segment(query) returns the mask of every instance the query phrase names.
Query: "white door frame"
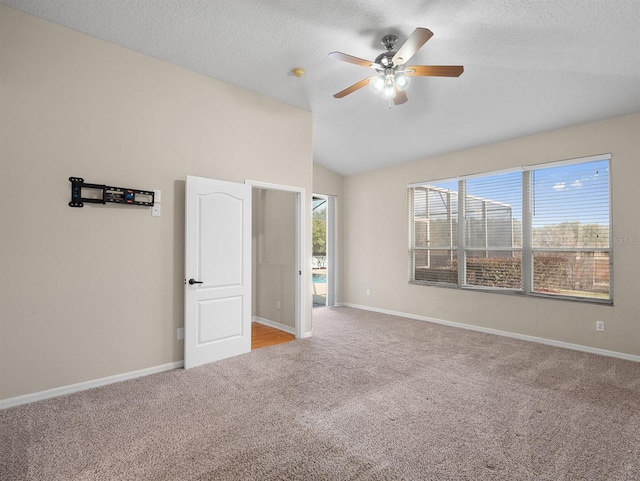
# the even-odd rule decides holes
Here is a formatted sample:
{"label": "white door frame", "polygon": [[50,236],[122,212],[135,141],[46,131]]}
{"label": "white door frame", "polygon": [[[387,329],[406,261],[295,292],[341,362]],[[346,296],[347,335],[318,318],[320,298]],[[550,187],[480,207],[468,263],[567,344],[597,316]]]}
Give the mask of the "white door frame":
{"label": "white door frame", "polygon": [[252,187],[263,189],[291,192],[296,194],[296,268],[299,274],[295,283],[296,288],[295,296],[296,300],[295,317],[295,332],[296,338],[300,339],[304,337],[304,330],[306,306],[305,278],[311,274],[305,260],[305,236],[306,214],[306,200],[305,189],[296,187],[281,185],[250,180],[244,182]]}
{"label": "white door frame", "polygon": [[335,306],[337,302],[337,252],[336,248],[337,244],[337,232],[336,209],[336,196],[330,195],[326,195],[327,203],[327,227],[326,231],[327,235],[326,243],[327,247],[327,265],[328,269],[327,284],[327,306]]}

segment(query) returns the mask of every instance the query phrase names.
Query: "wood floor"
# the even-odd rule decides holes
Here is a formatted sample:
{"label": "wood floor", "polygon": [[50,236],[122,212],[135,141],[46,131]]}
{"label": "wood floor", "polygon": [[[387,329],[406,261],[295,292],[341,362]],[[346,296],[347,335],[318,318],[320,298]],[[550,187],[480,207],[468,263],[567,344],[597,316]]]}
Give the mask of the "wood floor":
{"label": "wood floor", "polygon": [[274,328],[257,322],[252,322],[252,326],[251,349],[253,350],[288,342],[295,339],[295,335]]}

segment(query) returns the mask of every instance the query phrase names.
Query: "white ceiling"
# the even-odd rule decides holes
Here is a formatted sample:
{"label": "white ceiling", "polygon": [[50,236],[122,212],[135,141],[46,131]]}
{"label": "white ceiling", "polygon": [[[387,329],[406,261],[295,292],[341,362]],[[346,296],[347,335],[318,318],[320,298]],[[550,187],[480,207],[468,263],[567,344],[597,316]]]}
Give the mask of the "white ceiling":
{"label": "white ceiling", "polygon": [[[135,0],[0,0],[0,2],[62,25],[313,112],[314,161],[345,175],[527,135],[640,111],[640,0],[406,0],[402,2],[375,0]],[[420,65],[464,65],[465,71],[460,78],[414,77],[407,91],[408,103],[388,109],[388,103],[366,87],[338,100],[331,95],[370,75],[372,70],[327,58],[333,50],[371,60],[384,51],[379,39],[390,32],[400,36],[399,46],[417,27],[427,27],[435,34],[409,62]],[[289,71],[298,66],[307,69],[304,78],[295,78]]]}

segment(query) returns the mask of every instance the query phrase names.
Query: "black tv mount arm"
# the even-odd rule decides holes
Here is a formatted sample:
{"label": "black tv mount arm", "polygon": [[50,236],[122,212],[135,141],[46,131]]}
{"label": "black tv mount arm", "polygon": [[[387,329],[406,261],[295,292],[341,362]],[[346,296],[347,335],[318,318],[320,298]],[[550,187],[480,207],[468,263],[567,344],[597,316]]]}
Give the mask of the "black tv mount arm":
{"label": "black tv mount arm", "polygon": [[[75,177],[68,177],[71,184],[71,200],[68,205],[71,207],[83,207],[84,203],[97,203],[104,204],[108,202],[129,205],[150,206],[154,206],[154,191],[149,191],[110,186],[99,184],[85,183],[83,178]],[[92,190],[99,195],[93,197],[83,197],[83,189]]]}

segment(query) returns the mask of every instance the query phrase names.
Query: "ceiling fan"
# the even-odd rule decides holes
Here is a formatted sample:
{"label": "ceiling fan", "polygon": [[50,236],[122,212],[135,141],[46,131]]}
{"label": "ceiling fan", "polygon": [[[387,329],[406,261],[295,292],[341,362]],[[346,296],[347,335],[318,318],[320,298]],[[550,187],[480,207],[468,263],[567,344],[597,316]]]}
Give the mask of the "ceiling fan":
{"label": "ceiling fan", "polygon": [[397,51],[393,49],[399,37],[392,35],[387,35],[380,40],[387,51],[378,56],[374,62],[339,52],[333,52],[329,54],[330,58],[374,69],[377,73],[335,94],[334,98],[341,98],[369,84],[385,98],[389,98],[389,105],[391,105],[391,98],[396,105],[405,103],[408,99],[405,90],[409,83],[409,77],[418,76],[432,76],[459,77],[463,72],[463,66],[429,66],[405,65],[409,60],[433,35],[430,29],[418,27],[414,31]]}

